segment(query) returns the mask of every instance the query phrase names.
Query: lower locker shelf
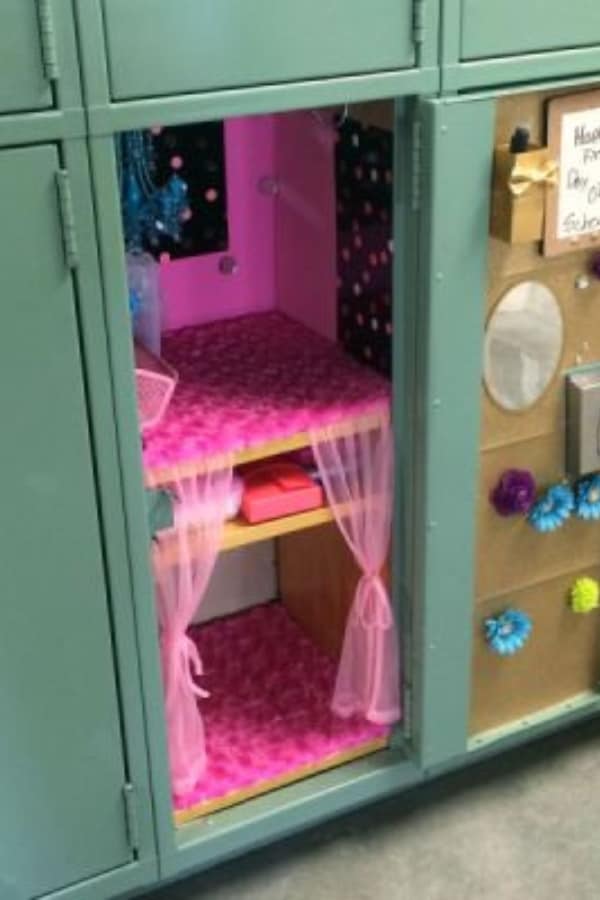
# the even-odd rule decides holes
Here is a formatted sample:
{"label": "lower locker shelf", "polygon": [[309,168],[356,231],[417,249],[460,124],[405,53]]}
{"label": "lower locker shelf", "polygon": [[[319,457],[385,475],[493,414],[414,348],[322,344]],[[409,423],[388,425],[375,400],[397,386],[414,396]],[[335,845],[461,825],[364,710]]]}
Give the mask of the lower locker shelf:
{"label": "lower locker shelf", "polygon": [[208,765],[204,778],[189,795],[175,798],[175,821],[181,824],[321,771],[376,751],[386,746],[390,730],[388,726],[372,724],[358,717],[342,718],[330,711],[330,704],[334,689],[337,664],[308,638],[278,601],[258,606],[247,612],[190,629],[190,635],[199,647],[205,671],[202,683],[210,692],[210,698],[200,701],[205,725]]}

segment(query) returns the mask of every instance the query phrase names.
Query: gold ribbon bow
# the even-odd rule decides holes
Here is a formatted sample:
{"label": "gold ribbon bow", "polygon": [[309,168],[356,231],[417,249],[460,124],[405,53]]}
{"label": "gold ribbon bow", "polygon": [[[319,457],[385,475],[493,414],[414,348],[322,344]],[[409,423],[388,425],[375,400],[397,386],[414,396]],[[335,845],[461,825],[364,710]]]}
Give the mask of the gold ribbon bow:
{"label": "gold ribbon bow", "polygon": [[516,163],[511,172],[508,182],[508,186],[511,193],[514,197],[519,197],[526,193],[533,184],[543,184],[554,186],[558,185],[558,163],[554,160],[547,160],[541,163]]}

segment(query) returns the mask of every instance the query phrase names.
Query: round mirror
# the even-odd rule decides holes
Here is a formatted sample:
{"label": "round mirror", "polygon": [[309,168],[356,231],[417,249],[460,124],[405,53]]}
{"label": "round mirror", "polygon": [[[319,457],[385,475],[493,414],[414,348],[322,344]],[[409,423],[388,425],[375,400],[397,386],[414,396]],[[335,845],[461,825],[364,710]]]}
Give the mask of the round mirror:
{"label": "round mirror", "polygon": [[525,281],[515,286],[504,295],[493,311],[486,330],[484,345],[484,377],[486,386],[493,399],[504,409],[514,411],[525,409],[536,402],[550,383],[560,362],[563,339],[563,322],[559,305],[552,291],[541,282]]}

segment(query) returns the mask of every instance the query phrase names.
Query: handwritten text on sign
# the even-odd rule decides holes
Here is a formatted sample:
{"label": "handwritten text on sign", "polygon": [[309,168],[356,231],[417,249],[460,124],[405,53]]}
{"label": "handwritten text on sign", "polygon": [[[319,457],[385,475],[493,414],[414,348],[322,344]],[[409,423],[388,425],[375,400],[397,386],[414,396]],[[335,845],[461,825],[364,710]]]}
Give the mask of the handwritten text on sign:
{"label": "handwritten text on sign", "polygon": [[600,105],[599,107],[565,114],[562,119],[562,131],[560,145],[560,174],[557,233],[558,239],[570,239],[600,231]]}
{"label": "handwritten text on sign", "polygon": [[551,159],[558,163],[559,171],[558,186],[546,190],[546,219],[544,241],[544,255],[549,256],[583,250],[589,247],[600,248],[600,90],[554,97],[548,104],[548,152]]}

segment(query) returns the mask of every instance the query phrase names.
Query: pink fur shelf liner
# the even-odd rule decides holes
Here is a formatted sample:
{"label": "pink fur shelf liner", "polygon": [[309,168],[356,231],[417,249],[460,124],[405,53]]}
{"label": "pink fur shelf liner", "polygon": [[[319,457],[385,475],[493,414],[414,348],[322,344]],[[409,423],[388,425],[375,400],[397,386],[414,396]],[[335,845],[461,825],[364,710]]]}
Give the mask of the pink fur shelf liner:
{"label": "pink fur shelf liner", "polygon": [[205,724],[208,767],[205,777],[189,795],[174,798],[175,810],[182,810],[244,790],[386,737],[390,727],[370,723],[360,717],[340,718],[330,711],[337,665],[311,642],[278,601],[261,605],[238,615],[191,628],[189,633],[199,648],[205,672],[201,685],[210,692],[210,698],[200,701]]}
{"label": "pink fur shelf liner", "polygon": [[336,344],[277,312],[267,312],[181,329],[163,334],[162,356],[179,374],[179,381],[168,409],[160,424],[145,434],[143,456],[146,469],[166,468],[231,451],[239,451],[304,432],[309,429],[376,412],[389,406],[390,386],[384,378],[348,357]]}

